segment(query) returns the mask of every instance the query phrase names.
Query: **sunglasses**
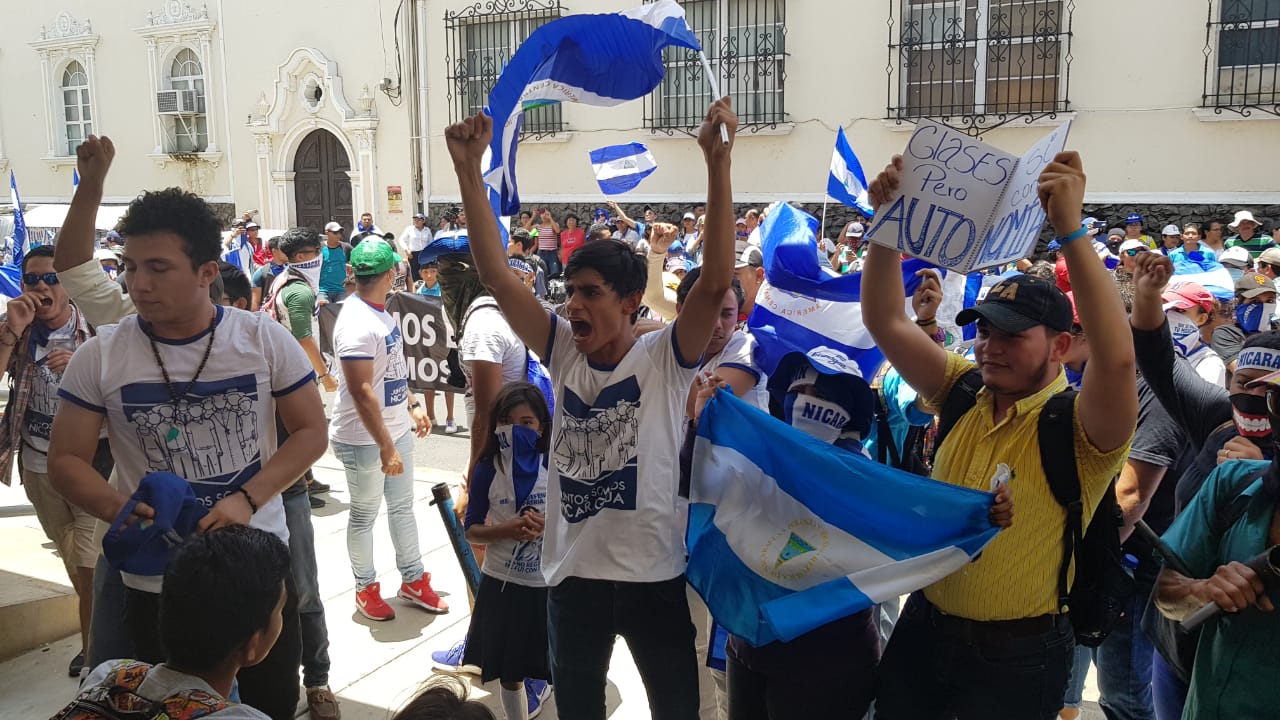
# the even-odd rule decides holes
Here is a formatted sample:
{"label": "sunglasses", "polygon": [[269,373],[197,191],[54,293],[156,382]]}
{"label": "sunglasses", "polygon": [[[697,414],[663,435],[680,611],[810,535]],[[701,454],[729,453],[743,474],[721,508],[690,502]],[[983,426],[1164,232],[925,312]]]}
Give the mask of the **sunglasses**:
{"label": "sunglasses", "polygon": [[1130,248],[1124,252],[1130,257],[1134,257],[1139,254],[1147,252],[1147,250],[1139,248]]}
{"label": "sunglasses", "polygon": [[43,281],[47,286],[54,286],[59,284],[59,280],[56,273],[37,274],[35,273],[23,273],[22,278],[24,284],[34,287]]}

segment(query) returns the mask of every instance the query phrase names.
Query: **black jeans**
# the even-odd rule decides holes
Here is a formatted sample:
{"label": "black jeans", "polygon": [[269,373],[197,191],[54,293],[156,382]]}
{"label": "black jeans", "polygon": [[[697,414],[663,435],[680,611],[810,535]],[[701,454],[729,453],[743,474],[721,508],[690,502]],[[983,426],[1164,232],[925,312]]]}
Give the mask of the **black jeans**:
{"label": "black jeans", "polygon": [[[298,672],[301,655],[301,645],[298,612],[298,595],[291,577],[286,577],[286,600],[283,610],[283,622],[280,637],[260,664],[239,669],[237,679],[241,701],[276,720],[293,720],[299,698]],[[158,627],[159,595],[128,588],[125,599],[125,622],[137,653],[136,659],[151,663],[163,662],[166,658]],[[191,622],[202,622],[198,617]]]}
{"label": "black jeans", "polygon": [[760,648],[752,648],[736,637],[730,639],[727,654],[728,693],[728,716],[733,720],[809,720],[823,718],[859,720],[865,716],[874,695],[876,664],[879,655],[877,611],[874,607],[815,629],[787,643],[775,642]]}
{"label": "black jeans", "polygon": [[608,668],[616,636],[624,637],[643,681],[653,720],[697,720],[699,699],[695,636],[685,591],[686,581],[682,574],[670,580],[650,583],[630,583],[568,578],[550,589],[548,600],[548,630],[557,707],[560,720],[604,720],[606,711],[605,694]]}
{"label": "black jeans", "polygon": [[[1007,720],[1055,720],[1063,704],[1074,648],[1074,637],[1069,621],[1064,617],[1051,622],[1044,631],[1026,632],[1021,628],[1005,630],[1009,625],[998,623],[966,623],[955,619],[944,621],[921,593],[914,593],[908,600],[881,660],[875,711],[877,720],[975,719],[1000,718]],[[1014,623],[1035,624],[1029,620]]]}

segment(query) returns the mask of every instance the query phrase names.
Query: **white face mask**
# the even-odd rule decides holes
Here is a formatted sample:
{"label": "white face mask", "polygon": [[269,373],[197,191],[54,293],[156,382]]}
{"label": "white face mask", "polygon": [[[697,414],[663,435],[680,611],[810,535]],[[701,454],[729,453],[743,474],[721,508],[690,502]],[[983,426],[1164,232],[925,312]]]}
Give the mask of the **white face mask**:
{"label": "white face mask", "polygon": [[850,419],[847,413],[838,404],[818,397],[793,393],[788,393],[785,404],[784,410],[787,421],[795,428],[823,442],[833,443],[839,438],[844,427]]}
{"label": "white face mask", "polygon": [[1183,357],[1188,357],[1196,351],[1202,343],[1199,328],[1191,318],[1183,312],[1172,308],[1166,314],[1170,330],[1175,347]]}
{"label": "white face mask", "polygon": [[311,260],[298,263],[290,263],[290,267],[296,270],[305,277],[313,290],[317,289],[319,282],[322,269],[323,258],[319,256]]}

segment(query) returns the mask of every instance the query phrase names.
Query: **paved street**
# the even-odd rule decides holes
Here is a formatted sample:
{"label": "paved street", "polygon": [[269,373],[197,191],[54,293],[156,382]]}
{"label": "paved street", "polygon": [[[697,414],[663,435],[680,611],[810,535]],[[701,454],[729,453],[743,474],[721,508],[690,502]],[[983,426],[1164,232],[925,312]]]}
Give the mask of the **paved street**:
{"label": "paved street", "polygon": [[[448,647],[465,635],[469,617],[464,582],[436,507],[430,505],[432,486],[438,482],[456,483],[467,458],[467,434],[443,435],[443,403],[437,398],[441,432],[418,442],[415,448],[416,511],[425,565],[433,577],[433,585],[452,606],[450,613],[436,617],[391,599],[398,617],[386,623],[371,622],[355,612],[353,587],[345,546],[347,496],[344,475],[336,458],[327,453],[316,467],[316,478],[333,486],[327,506],[313,513],[322,592],[325,598],[332,664],[331,687],[338,694],[346,720],[386,720],[430,678],[430,652]],[[75,694],[75,682],[66,676],[66,666],[78,647],[78,638],[68,638],[0,663],[0,720],[49,717]],[[61,564],[50,548],[31,541],[40,536],[35,517],[22,507],[27,502],[20,488],[0,486],[0,542],[6,546],[0,557],[0,569],[66,584]],[[609,716],[616,720],[639,720],[649,716],[642,684],[624,644],[620,640],[611,666],[607,694]],[[391,596],[399,583],[383,512],[375,528],[375,554],[384,596]],[[502,718],[496,683],[481,687],[476,679],[472,691]],[[1091,672],[1085,699],[1097,701],[1096,683]],[[1102,718],[1091,701],[1085,718]],[[556,718],[553,698],[542,718]],[[460,397],[457,412],[464,414]]]}

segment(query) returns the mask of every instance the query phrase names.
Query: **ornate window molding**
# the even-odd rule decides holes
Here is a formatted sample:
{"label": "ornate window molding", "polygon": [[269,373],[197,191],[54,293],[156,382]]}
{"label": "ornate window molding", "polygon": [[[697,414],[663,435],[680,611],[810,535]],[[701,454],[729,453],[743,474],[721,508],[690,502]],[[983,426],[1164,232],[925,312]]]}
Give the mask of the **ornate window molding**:
{"label": "ornate window molding", "polygon": [[45,159],[56,169],[60,166],[74,164],[74,151],[68,151],[69,141],[76,138],[67,138],[68,120],[64,106],[64,72],[76,62],[82,70],[85,82],[77,91],[87,103],[76,102],[77,115],[81,117],[85,108],[89,117],[73,120],[84,123],[100,123],[96,93],[96,46],[100,36],[93,32],[90,21],[81,21],[65,11],[59,14],[51,26],[42,26],[39,39],[28,44],[39,54],[46,119],[45,125],[47,148]]}
{"label": "ornate window molding", "polygon": [[1205,63],[1202,108],[1195,111],[1197,118],[1204,121],[1232,119],[1275,119],[1280,117],[1280,2],[1261,0],[1209,0],[1208,20],[1206,24]]}
{"label": "ornate window molding", "polygon": [[[538,27],[561,16],[563,11],[559,0],[486,0],[457,11],[447,11],[444,17],[446,32],[446,80],[451,122],[456,122],[479,111],[486,105],[490,91],[518,46]],[[561,104],[556,103],[525,111],[521,128],[522,139],[554,135],[564,130]]]}
{"label": "ornate window molding", "polygon": [[1053,121],[1070,110],[1069,79],[1074,0],[890,0],[887,123],[902,125],[921,117],[932,118],[975,136],[1005,124],[1031,125],[1047,119]]}
{"label": "ornate window molding", "polygon": [[[153,148],[150,155],[162,168],[171,162],[205,161],[216,167],[220,163],[222,154],[214,105],[215,85],[218,80],[212,35],[216,26],[205,6],[196,7],[181,0],[167,0],[158,12],[150,11],[145,14],[144,25],[134,30],[143,39],[147,55],[149,99],[153,132]],[[187,75],[174,76],[173,70],[179,63],[188,69]],[[188,71],[196,66],[200,69],[198,77]]]}
{"label": "ornate window molding", "polygon": [[[743,132],[764,135],[787,134],[791,129],[785,107],[786,51],[786,0],[680,0],[688,23],[702,46],[722,92],[732,97]],[[682,48],[664,49],[665,76],[662,83],[645,100],[645,126],[657,133],[672,135],[677,132],[692,134],[701,123],[711,96],[711,88],[698,53]]]}

